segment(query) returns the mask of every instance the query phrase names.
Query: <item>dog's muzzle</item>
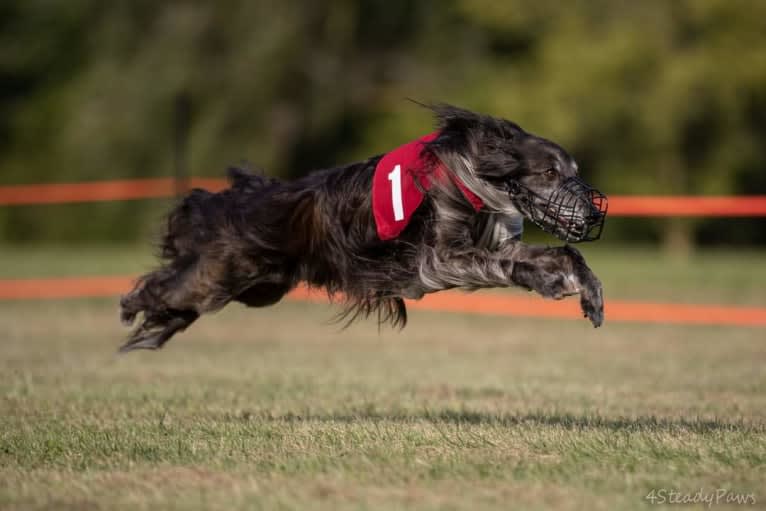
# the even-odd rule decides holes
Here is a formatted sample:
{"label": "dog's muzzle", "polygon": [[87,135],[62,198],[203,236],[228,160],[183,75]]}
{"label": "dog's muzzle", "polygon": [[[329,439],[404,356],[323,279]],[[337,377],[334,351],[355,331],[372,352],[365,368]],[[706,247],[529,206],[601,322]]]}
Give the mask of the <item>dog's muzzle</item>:
{"label": "dog's muzzle", "polygon": [[539,195],[516,181],[507,181],[509,196],[515,207],[527,218],[543,230],[552,234],[564,241],[573,243],[598,240],[602,233],[608,205],[607,197],[577,177],[570,177],[565,180],[559,188],[554,191],[546,198]]}

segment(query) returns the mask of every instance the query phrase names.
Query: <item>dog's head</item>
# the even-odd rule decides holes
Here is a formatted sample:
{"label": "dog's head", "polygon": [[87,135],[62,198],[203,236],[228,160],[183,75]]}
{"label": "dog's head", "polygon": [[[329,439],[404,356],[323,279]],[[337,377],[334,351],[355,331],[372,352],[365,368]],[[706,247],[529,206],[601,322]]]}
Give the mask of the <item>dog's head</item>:
{"label": "dog's head", "polygon": [[591,241],[600,238],[607,209],[606,196],[579,179],[577,163],[564,149],[552,142],[524,131],[521,127],[509,121],[478,114],[447,105],[433,107],[440,125],[440,135],[431,145],[432,149],[489,208],[511,214],[521,214],[544,230],[567,242]]}

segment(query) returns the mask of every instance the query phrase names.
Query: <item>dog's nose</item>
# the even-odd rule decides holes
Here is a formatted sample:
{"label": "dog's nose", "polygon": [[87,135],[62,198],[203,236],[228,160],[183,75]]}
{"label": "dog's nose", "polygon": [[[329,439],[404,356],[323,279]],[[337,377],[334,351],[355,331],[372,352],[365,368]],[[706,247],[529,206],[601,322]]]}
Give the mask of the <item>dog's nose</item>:
{"label": "dog's nose", "polygon": [[584,233],[587,224],[586,220],[580,218],[576,218],[571,222],[569,230],[573,234],[578,236]]}

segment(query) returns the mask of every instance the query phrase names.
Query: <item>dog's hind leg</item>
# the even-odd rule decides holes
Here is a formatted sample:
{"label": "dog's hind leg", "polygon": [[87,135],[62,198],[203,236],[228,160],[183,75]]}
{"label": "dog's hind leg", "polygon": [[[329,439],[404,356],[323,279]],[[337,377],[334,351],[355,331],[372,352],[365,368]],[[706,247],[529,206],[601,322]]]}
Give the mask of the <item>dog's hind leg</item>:
{"label": "dog's hind leg", "polygon": [[139,313],[143,313],[142,322],[130,335],[126,343],[122,346],[121,351],[129,351],[135,349],[159,349],[175,334],[185,329],[202,314],[220,309],[231,300],[232,296],[221,283],[224,266],[216,261],[203,262],[195,260],[168,266],[148,274],[140,279],[133,290],[121,299],[121,320],[128,325],[132,324]]}
{"label": "dog's hind leg", "polygon": [[258,267],[243,260],[233,263],[232,255],[223,255],[215,251],[197,258],[180,259],[169,265],[145,276],[137,283],[133,291],[121,299],[121,319],[130,326],[139,313],[143,313],[142,323],[130,335],[120,351],[129,351],[135,349],[159,349],[175,334],[185,329],[201,315],[219,310],[231,301],[235,300],[252,307],[264,307],[278,302],[293,286],[281,272],[268,273],[257,277]]}
{"label": "dog's hind leg", "polygon": [[120,318],[122,323],[127,326],[131,326],[140,312],[155,310],[163,303],[162,295],[164,294],[162,289],[169,286],[176,278],[175,271],[170,268],[162,268],[141,277],[136,283],[131,291],[127,294],[122,296],[120,302]]}
{"label": "dog's hind leg", "polygon": [[139,313],[143,313],[141,324],[132,332],[120,351],[124,352],[136,349],[159,349],[176,333],[185,329],[200,316],[193,304],[184,304],[177,299],[178,288],[183,288],[183,276],[169,268],[164,268],[144,276],[130,293],[121,298],[121,321],[127,325],[132,324]]}

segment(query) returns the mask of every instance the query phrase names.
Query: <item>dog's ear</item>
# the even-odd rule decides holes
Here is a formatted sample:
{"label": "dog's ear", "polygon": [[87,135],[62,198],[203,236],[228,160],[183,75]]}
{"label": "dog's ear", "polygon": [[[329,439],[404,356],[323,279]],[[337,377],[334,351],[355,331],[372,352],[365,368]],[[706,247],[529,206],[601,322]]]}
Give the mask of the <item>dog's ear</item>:
{"label": "dog's ear", "polygon": [[468,135],[484,139],[484,143],[496,146],[499,142],[512,143],[524,134],[523,130],[516,124],[506,120],[476,113],[445,103],[425,105],[433,112],[436,118],[438,127],[444,133]]}
{"label": "dog's ear", "polygon": [[428,107],[434,114],[436,118],[438,126],[441,130],[445,130],[463,132],[478,128],[483,124],[481,115],[455,106],[443,103],[428,105]]}
{"label": "dog's ear", "polygon": [[474,172],[480,177],[490,181],[503,181],[512,173],[520,169],[522,158],[519,149],[519,143],[527,134],[516,124],[506,120],[476,113],[447,104],[422,105],[433,111],[437,120],[440,136],[429,144],[429,148],[436,151],[443,159],[455,155],[472,159]]}

